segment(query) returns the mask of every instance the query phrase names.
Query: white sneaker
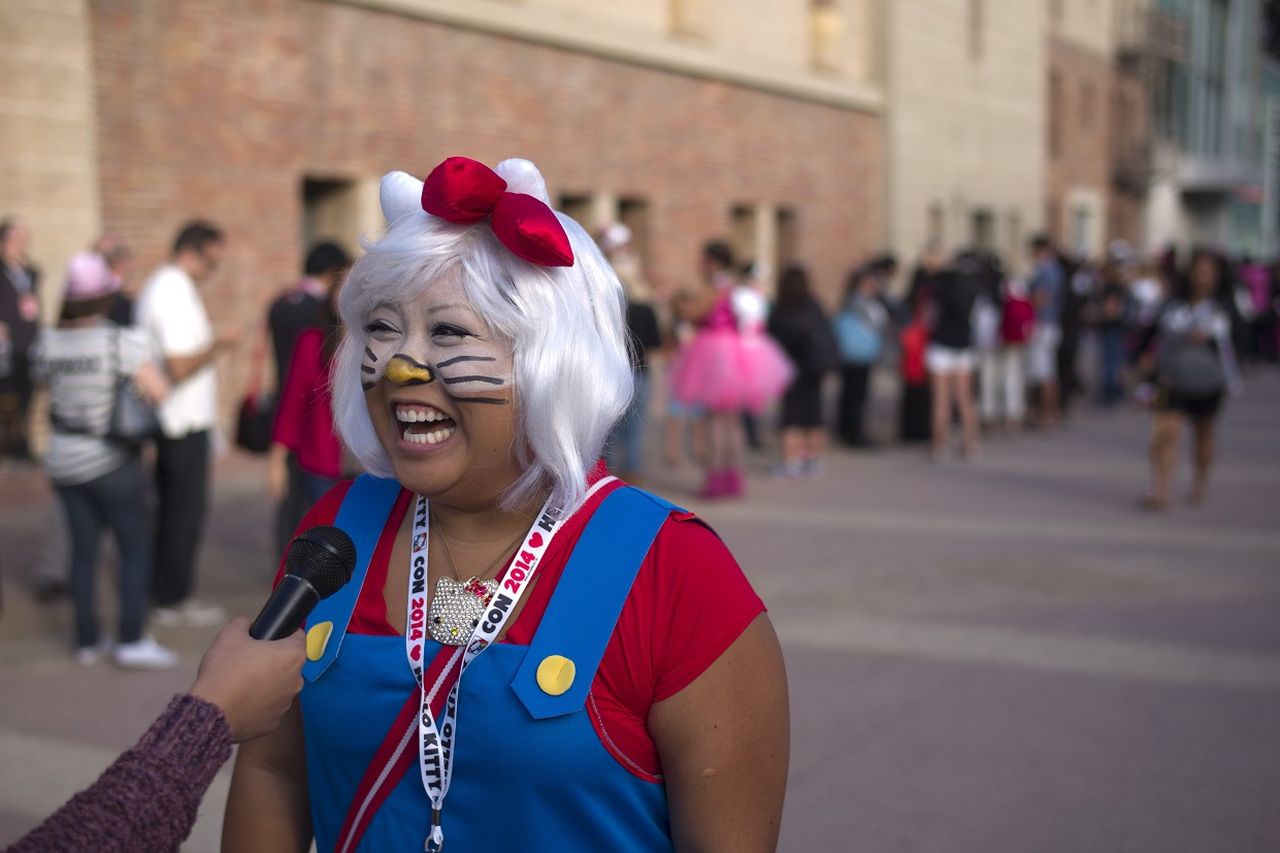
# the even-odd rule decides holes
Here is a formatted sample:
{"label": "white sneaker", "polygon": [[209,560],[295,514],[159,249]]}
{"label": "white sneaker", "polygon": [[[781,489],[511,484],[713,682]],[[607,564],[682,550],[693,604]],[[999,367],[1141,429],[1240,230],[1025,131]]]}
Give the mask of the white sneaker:
{"label": "white sneaker", "polygon": [[179,662],[179,654],[161,645],[151,635],[145,635],[136,642],[120,644],[114,651],[114,661],[117,666],[124,668],[156,670],[174,668]]}
{"label": "white sneaker", "polygon": [[102,657],[112,651],[113,645],[109,637],[102,637],[96,645],[79,647],[75,650],[74,657],[75,661],[79,666],[87,667],[95,665]]}
{"label": "white sneaker", "polygon": [[227,620],[227,611],[220,606],[189,599],[173,607],[153,607],[152,616],[156,624],[167,627],[211,627],[223,625]]}

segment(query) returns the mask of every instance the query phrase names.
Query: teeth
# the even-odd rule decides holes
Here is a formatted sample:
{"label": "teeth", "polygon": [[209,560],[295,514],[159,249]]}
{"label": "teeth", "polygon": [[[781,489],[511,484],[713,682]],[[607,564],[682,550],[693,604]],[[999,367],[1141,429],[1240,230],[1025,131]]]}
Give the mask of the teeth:
{"label": "teeth", "polygon": [[442,442],[449,438],[454,432],[454,428],[445,428],[426,433],[409,433],[405,434],[404,439],[410,443],[429,445],[434,445]]}
{"label": "teeth", "polygon": [[402,423],[436,422],[448,419],[448,416],[436,409],[427,409],[396,407],[395,412],[396,419]]}

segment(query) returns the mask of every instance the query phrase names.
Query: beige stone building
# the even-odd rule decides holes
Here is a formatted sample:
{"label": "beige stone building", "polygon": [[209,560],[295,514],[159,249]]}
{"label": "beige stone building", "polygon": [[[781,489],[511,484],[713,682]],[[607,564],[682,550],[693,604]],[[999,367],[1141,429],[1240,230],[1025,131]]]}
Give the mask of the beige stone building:
{"label": "beige stone building", "polygon": [[996,251],[1015,269],[1023,261],[1026,238],[1044,225],[1046,6],[1038,0],[895,0],[885,4],[887,205],[888,243],[909,268],[927,242],[937,240],[950,250],[972,245]]}

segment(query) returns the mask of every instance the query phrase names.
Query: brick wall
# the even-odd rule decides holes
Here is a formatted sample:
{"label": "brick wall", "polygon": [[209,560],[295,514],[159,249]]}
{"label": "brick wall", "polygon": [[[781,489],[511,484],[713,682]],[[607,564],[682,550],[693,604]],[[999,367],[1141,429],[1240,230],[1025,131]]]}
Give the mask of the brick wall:
{"label": "brick wall", "polygon": [[[873,115],[350,6],[296,0],[99,3],[93,6],[103,223],[134,245],[143,269],[162,259],[176,225],[197,214],[224,225],[230,237],[224,269],[209,286],[205,297],[215,324],[256,322],[275,291],[295,277],[301,252],[301,182],[305,174],[367,180],[395,167],[421,175],[448,154],[466,154],[491,164],[507,156],[528,156],[540,165],[553,193],[604,191],[649,201],[652,277],[661,288],[692,282],[698,249],[706,237],[728,233],[730,207],[736,203],[771,203],[795,210],[799,220],[798,255],[810,264],[821,292],[833,297],[848,266],[882,244],[881,121]],[[243,352],[223,375],[226,404],[242,391],[249,359]]]}
{"label": "brick wall", "polygon": [[1091,211],[1095,235],[1091,246],[1096,251],[1102,249],[1108,222],[1105,206],[1110,185],[1112,85],[1113,72],[1110,57],[1059,39],[1050,39],[1049,74],[1057,78],[1060,96],[1048,104],[1048,109],[1057,111],[1056,121],[1050,118],[1047,136],[1056,129],[1056,140],[1048,140],[1046,203],[1046,216],[1051,238],[1062,247],[1069,247],[1071,236],[1071,206],[1084,203]]}

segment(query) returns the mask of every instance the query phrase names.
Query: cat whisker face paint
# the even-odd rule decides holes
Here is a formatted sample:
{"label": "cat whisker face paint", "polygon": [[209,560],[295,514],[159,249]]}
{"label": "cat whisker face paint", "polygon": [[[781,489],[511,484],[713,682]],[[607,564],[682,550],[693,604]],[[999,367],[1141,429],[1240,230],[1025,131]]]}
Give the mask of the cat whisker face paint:
{"label": "cat whisker face paint", "polygon": [[468,299],[460,282],[452,275],[429,282],[417,295],[375,305],[361,327],[368,340],[360,370],[369,415],[397,474],[404,482],[457,481],[467,472],[513,465],[512,448],[516,445],[513,383],[514,361],[510,343],[490,327]]}

